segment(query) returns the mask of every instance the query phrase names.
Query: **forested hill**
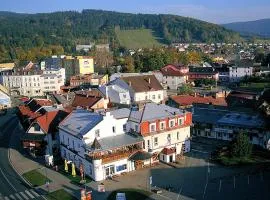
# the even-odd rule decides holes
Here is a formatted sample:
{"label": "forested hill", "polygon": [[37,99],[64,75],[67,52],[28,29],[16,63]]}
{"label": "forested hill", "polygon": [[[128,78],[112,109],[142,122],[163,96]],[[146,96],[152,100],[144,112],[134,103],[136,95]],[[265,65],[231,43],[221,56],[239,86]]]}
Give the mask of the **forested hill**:
{"label": "forested hill", "polygon": [[238,32],[244,35],[258,35],[258,36],[270,38],[270,19],[261,19],[261,20],[242,22],[238,22],[226,24],[223,25],[224,27]]}
{"label": "forested hill", "polygon": [[45,49],[42,53],[46,54],[46,51],[62,51],[62,46],[64,51],[69,53],[73,51],[76,44],[89,43],[90,41],[101,42],[110,42],[117,45],[114,28],[117,26],[121,29],[133,29],[144,28],[151,29],[156,36],[161,38],[164,43],[181,42],[217,42],[238,41],[240,37],[237,33],[226,29],[220,26],[194,19],[179,16],[171,15],[139,14],[132,14],[115,12],[98,10],[84,10],[81,12],[70,11],[62,12],[31,14],[22,14],[7,12],[0,12],[0,61],[7,56],[12,59],[16,58],[17,54],[18,48],[22,51],[32,48],[48,47],[49,49]]}

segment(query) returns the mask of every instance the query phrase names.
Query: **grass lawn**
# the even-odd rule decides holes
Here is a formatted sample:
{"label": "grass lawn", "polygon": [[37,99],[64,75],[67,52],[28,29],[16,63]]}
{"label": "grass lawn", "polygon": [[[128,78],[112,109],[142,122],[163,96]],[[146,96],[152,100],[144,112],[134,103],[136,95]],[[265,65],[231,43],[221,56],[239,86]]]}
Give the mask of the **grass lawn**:
{"label": "grass lawn", "polygon": [[116,34],[121,46],[123,46],[129,49],[147,48],[151,48],[154,46],[160,46],[161,44],[160,42],[159,44],[158,38],[157,38],[153,35],[153,31],[150,29],[143,29],[125,30],[121,30],[118,28],[116,28],[115,31]]}
{"label": "grass lawn", "polygon": [[[77,172],[77,174],[74,178],[71,173],[71,168],[69,165],[69,172],[65,172],[64,167],[65,166],[61,166],[60,165],[59,170],[58,172],[65,176],[69,179],[70,179],[70,182],[77,185],[81,185],[80,180],[81,182],[81,177],[79,172]],[[85,177],[86,181],[86,183],[88,183],[92,181],[93,180],[88,177]]]}
{"label": "grass lawn", "polygon": [[242,84],[241,83],[240,88],[245,89],[256,91],[260,91],[267,87],[270,87],[270,83],[266,82],[257,82],[259,83],[253,82],[251,82],[246,84]]}
{"label": "grass lawn", "polygon": [[226,156],[222,156],[217,159],[219,160],[221,164],[228,166],[237,165],[244,165],[256,163],[256,160],[255,160],[251,158],[241,158]]}
{"label": "grass lawn", "polygon": [[116,194],[119,193],[125,193],[126,195],[126,199],[129,200],[142,200],[147,199],[150,195],[151,193],[147,191],[136,189],[126,188],[128,189],[121,189],[114,191],[109,195],[107,199],[110,200],[115,200],[116,198]]}
{"label": "grass lawn", "polygon": [[45,179],[47,178],[42,174],[36,170],[32,170],[32,171],[27,172],[22,175],[25,179],[29,181],[34,187],[36,186],[40,186],[45,184],[48,180],[50,183],[50,180],[49,179]]}
{"label": "grass lawn", "polygon": [[58,190],[48,194],[47,196],[46,194],[46,198],[49,200],[76,200],[76,198],[71,195],[64,190],[65,189],[62,189]]}

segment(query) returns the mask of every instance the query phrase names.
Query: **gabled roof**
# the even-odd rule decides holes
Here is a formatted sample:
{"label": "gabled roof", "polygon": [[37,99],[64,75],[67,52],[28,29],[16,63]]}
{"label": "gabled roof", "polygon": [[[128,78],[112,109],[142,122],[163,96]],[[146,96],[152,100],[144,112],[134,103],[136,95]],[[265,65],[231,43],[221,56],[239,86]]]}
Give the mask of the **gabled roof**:
{"label": "gabled roof", "polygon": [[102,97],[100,96],[96,96],[85,94],[79,94],[81,93],[77,94],[79,93],[75,94],[75,97],[72,103],[72,107],[77,107],[90,108],[95,105],[98,101],[102,99]]}
{"label": "gabled roof", "polygon": [[68,115],[68,113],[64,111],[61,110],[58,110],[54,111],[48,112],[41,116],[36,119],[36,121],[44,132],[47,133],[51,133],[56,131],[56,129],[61,121]]}
{"label": "gabled roof", "polygon": [[62,129],[75,136],[81,137],[84,135],[93,128],[100,122],[103,120],[103,116],[100,114],[91,112],[86,110],[80,109],[76,109],[66,117],[66,119],[60,123],[59,128]]}
{"label": "gabled roof", "polygon": [[193,66],[189,67],[189,74],[217,74],[217,72],[213,69],[215,68],[209,67],[191,67]]}
{"label": "gabled roof", "polygon": [[179,95],[177,96],[171,96],[170,98],[174,101],[180,105],[178,106],[187,106],[191,105],[195,103],[200,103],[207,104],[218,105],[227,106],[226,98],[222,97],[215,98],[211,96],[203,97],[199,96],[185,95]]}
{"label": "gabled roof", "polygon": [[164,76],[183,76],[186,74],[182,73],[181,69],[182,71],[184,68],[188,68],[182,65],[178,65],[178,66],[170,64],[171,65],[167,65],[161,68],[161,70],[160,70]]}
{"label": "gabled roof", "polygon": [[163,88],[159,82],[156,78],[155,75],[142,75],[138,76],[122,77],[120,78],[125,81],[135,92],[147,92],[151,90],[153,91],[162,90],[163,90]]}

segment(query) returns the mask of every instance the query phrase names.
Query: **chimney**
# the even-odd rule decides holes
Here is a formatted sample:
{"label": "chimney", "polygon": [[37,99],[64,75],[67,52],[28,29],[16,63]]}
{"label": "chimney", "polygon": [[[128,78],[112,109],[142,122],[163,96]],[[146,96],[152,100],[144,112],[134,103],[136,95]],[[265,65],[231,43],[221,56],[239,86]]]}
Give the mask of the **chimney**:
{"label": "chimney", "polygon": [[129,86],[131,86],[131,81],[129,81]]}
{"label": "chimney", "polygon": [[148,79],[148,83],[150,84],[151,83],[151,79],[149,77]]}

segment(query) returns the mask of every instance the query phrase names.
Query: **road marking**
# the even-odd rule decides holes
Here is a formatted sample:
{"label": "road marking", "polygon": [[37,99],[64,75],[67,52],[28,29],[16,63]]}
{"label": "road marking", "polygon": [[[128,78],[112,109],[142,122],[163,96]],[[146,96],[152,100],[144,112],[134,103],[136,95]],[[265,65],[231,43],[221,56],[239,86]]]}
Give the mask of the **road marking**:
{"label": "road marking", "polygon": [[209,154],[209,152],[198,150],[194,149],[190,149],[193,151],[206,154]]}
{"label": "road marking", "polygon": [[1,168],[0,167],[0,171],[3,176],[8,183],[13,189],[16,193],[17,192],[16,188],[12,185],[6,176],[3,172]]}
{"label": "road marking", "polygon": [[219,193],[221,191],[222,181],[220,178],[219,189]]}
{"label": "road marking", "polygon": [[248,176],[248,180],[247,181],[249,186],[250,179],[249,178],[249,174]]}
{"label": "road marking", "polygon": [[29,196],[31,197],[29,198],[33,198],[31,199],[35,198],[29,191],[25,190],[25,193]]}
{"label": "road marking", "polygon": [[19,193],[24,197],[24,199],[28,200],[29,198],[22,192]]}
{"label": "road marking", "polygon": [[234,178],[234,190],[236,188],[236,184],[235,175]]}
{"label": "road marking", "polygon": [[23,198],[18,194],[20,193],[16,193],[15,195],[19,200],[23,200]]}
{"label": "road marking", "polygon": [[208,183],[208,176],[207,174],[207,178],[205,186],[203,196],[203,200],[205,197],[206,191]]}
{"label": "road marking", "polygon": [[14,200],[16,200],[16,199],[12,194],[8,196],[10,197],[10,198]]}
{"label": "road marking", "polygon": [[178,194],[177,199],[178,200],[182,191],[182,186],[181,189],[180,189]]}
{"label": "road marking", "polygon": [[37,197],[41,196],[37,193],[36,193],[34,189],[32,189],[30,190],[32,194],[35,194],[33,195]]}

